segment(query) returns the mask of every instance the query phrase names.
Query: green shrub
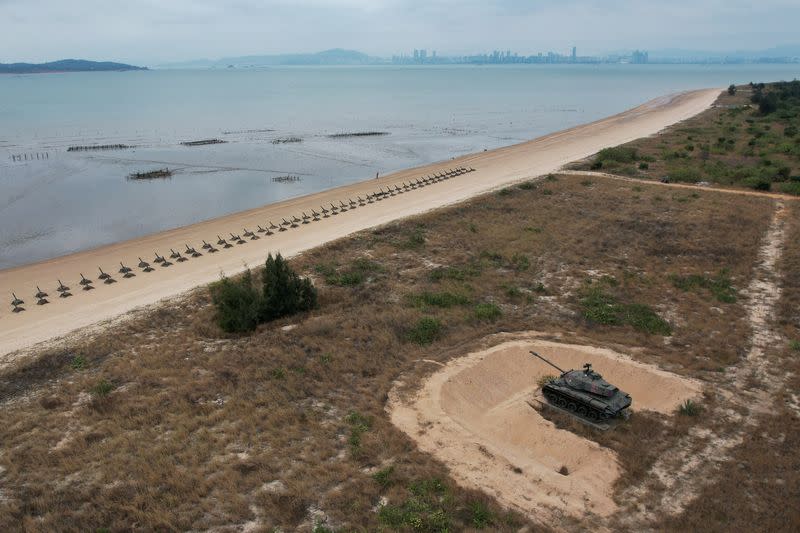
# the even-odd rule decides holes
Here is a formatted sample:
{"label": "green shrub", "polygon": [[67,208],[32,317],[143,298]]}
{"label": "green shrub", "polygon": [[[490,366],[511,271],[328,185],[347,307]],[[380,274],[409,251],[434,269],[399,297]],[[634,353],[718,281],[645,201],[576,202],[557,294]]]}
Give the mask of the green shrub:
{"label": "green shrub", "polygon": [[701,174],[696,169],[685,167],[669,170],[668,175],[671,181],[680,182],[686,182],[695,183],[701,180]]}
{"label": "green shrub", "polygon": [[253,283],[251,274],[248,269],[241,278],[232,279],[225,277],[211,287],[212,300],[216,308],[216,319],[219,326],[223,331],[230,333],[240,333],[254,330],[258,324],[261,302],[260,296]]}
{"label": "green shrub", "polygon": [[450,517],[446,509],[452,499],[446,486],[436,478],[412,483],[408,490],[407,500],[398,505],[386,505],[380,508],[378,515],[380,521],[387,526],[394,529],[423,532],[424,533],[447,533],[453,530]]}
{"label": "green shrub", "polygon": [[672,332],[670,324],[659,316],[651,307],[643,304],[633,303],[625,304],[619,303],[615,297],[607,293],[599,285],[584,290],[584,295],[580,302],[583,316],[588,321],[604,325],[620,325],[627,324],[640,331],[650,334],[658,334],[664,336],[669,336]]}
{"label": "green shrub", "polygon": [[366,281],[371,274],[384,270],[379,264],[367,258],[362,257],[354,260],[348,267],[338,270],[336,266],[332,265],[316,265],[315,270],[325,278],[326,284],[344,287],[350,287],[359,285]]}
{"label": "green shrub", "polygon": [[406,336],[407,340],[422,345],[427,345],[431,343],[440,336],[442,329],[442,325],[440,321],[432,317],[421,317],[418,321],[407,333]]}
{"label": "green shrub", "polygon": [[789,346],[792,350],[796,351],[800,351],[800,340],[792,340],[789,342]]}
{"label": "green shrub", "polygon": [[781,193],[796,195],[800,195],[800,182],[794,181],[783,183],[779,186]]}
{"label": "green shrub", "polygon": [[638,166],[639,170],[648,170],[649,168],[649,164],[646,162],[640,162]]}
{"label": "green shrub", "polygon": [[680,276],[674,275],[670,276],[672,282],[675,287],[685,291],[704,289],[708,290],[719,302],[726,303],[732,303],[736,302],[737,296],[736,290],[733,286],[727,270],[723,269],[717,275],[712,278],[705,275],[699,275],[695,274],[684,276]]}
{"label": "green shrub", "polygon": [[771,188],[771,181],[765,177],[757,176],[753,176],[742,180],[741,184],[746,187],[756,190],[761,191],[769,191]]}
{"label": "green shrub", "polygon": [[472,526],[478,529],[482,529],[491,525],[494,521],[494,517],[484,502],[474,502],[469,505],[470,519]]}
{"label": "green shrub", "polygon": [[345,417],[345,421],[350,427],[350,435],[348,439],[348,443],[351,447],[351,451],[355,456],[361,453],[361,441],[363,434],[371,429],[372,425],[372,418],[367,416],[362,415],[356,411],[352,411]]}
{"label": "green shrub", "polygon": [[615,147],[602,149],[596,156],[597,161],[605,162],[612,161],[620,163],[632,163],[638,159],[637,149],[630,147],[620,146],[622,147]]}
{"label": "green shrub", "polygon": [[102,379],[94,385],[90,390],[90,393],[94,396],[98,398],[103,398],[108,396],[111,392],[115,388],[113,384],[104,379]]}
{"label": "green shrub", "polygon": [[689,416],[694,417],[700,414],[702,410],[701,406],[692,400],[691,399],[687,399],[679,406],[678,411],[680,415],[685,416]]}
{"label": "green shrub", "polygon": [[314,309],[317,305],[317,292],[308,278],[300,278],[291,268],[280,254],[273,256],[269,253],[262,276],[263,289],[260,304],[259,320],[264,321],[269,321],[297,313]]}
{"label": "green shrub", "polygon": [[536,188],[535,184],[534,183],[529,181],[530,182],[525,182],[519,185],[520,190],[532,190]]}
{"label": "green shrub", "polygon": [[427,307],[425,306],[444,308],[449,308],[458,305],[465,305],[469,303],[469,298],[463,295],[449,292],[428,292],[427,291],[417,294],[409,295],[408,299],[413,306],[418,307]]}
{"label": "green shrub", "polygon": [[274,257],[269,253],[262,275],[262,292],[257,291],[251,272],[247,270],[239,279],[231,279],[226,277],[211,286],[212,300],[216,308],[216,320],[222,330],[231,333],[239,333],[253,331],[259,323],[268,321],[315,308],[317,304],[317,292],[308,278],[300,279],[280,254]]}
{"label": "green shrub", "polygon": [[669,336],[672,332],[670,324],[659,316],[651,307],[643,304],[628,304],[623,307],[624,321],[640,331],[650,334],[656,334],[664,336]]}
{"label": "green shrub", "polygon": [[530,260],[526,255],[517,253],[513,255],[510,262],[515,271],[521,272],[527,270],[530,266]]}
{"label": "green shrub", "polygon": [[480,303],[475,306],[474,311],[474,315],[476,319],[481,320],[495,320],[499,318],[502,314],[501,309],[496,305],[492,303]]}
{"label": "green shrub", "polygon": [[464,281],[469,278],[479,276],[481,272],[479,266],[475,264],[456,267],[439,267],[431,271],[429,277],[431,281],[438,282],[444,280]]}
{"label": "green shrub", "polygon": [[87,367],[88,363],[86,359],[83,355],[77,355],[72,359],[70,363],[70,367],[74,370],[79,371],[84,369]]}
{"label": "green shrub", "polygon": [[407,237],[406,240],[401,243],[401,247],[407,249],[417,249],[422,247],[426,242],[426,238],[424,228],[418,226],[411,231]]}
{"label": "green shrub", "polygon": [[384,489],[392,484],[392,475],[394,471],[394,466],[390,466],[380,470],[376,472],[372,475],[373,479]]}

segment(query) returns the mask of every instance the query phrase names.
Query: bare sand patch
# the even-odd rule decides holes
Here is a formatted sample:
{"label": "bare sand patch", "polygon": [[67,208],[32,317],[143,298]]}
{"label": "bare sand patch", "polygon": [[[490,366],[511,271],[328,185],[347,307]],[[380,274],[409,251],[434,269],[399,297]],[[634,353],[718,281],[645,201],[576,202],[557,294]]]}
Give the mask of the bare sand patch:
{"label": "bare sand patch", "polygon": [[[392,392],[388,407],[393,423],[413,438],[422,450],[431,453],[446,464],[459,483],[490,493],[506,506],[539,518],[556,510],[575,516],[590,514],[607,516],[617,509],[612,497],[612,488],[621,471],[614,452],[568,431],[558,429],[525,402],[539,391],[538,379],[556,371],[527,353],[534,349],[565,369],[579,368],[588,361],[609,381],[633,396],[633,409],[670,413],[684,400],[698,395],[701,389],[699,383],[638,362],[608,349],[558,343],[534,339],[507,342],[454,360],[431,376],[416,395],[408,401],[401,399],[397,386]],[[559,472],[565,466],[567,475]]]}

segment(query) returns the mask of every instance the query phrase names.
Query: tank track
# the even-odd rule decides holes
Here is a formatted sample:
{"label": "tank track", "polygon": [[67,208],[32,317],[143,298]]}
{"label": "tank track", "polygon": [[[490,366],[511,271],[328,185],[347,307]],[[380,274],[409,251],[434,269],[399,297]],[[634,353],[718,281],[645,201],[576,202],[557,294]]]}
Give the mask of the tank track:
{"label": "tank track", "polygon": [[591,422],[601,422],[609,420],[612,416],[591,406],[556,391],[550,390],[542,390],[543,395],[549,403],[561,409],[586,419]]}

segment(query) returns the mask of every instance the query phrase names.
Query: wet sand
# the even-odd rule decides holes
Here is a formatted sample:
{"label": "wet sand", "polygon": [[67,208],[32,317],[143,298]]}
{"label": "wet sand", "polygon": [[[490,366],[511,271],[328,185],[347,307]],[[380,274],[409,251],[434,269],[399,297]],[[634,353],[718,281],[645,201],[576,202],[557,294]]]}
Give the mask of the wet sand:
{"label": "wet sand", "polygon": [[[218,279],[222,273],[230,275],[262,263],[269,251],[291,256],[352,233],[467,199],[490,190],[557,170],[566,163],[586,157],[605,147],[613,146],[656,133],[670,125],[693,116],[709,107],[720,93],[716,88],[666,96],[605,119],[519,144],[413,169],[342,187],[131,240],[0,272],[0,293],[9,300],[0,309],[0,365],[14,357],[9,354],[67,334],[77,329],[111,319],[134,309],[176,296],[195,287]],[[220,251],[165,268],[154,264],[155,272],[143,273],[136,266],[140,257],[153,264],[154,253],[169,256],[170,248],[183,252],[187,243],[199,251],[203,239],[214,244],[218,235],[229,238],[229,233],[239,234],[287,218],[350,198],[363,197],[375,190],[460,166],[473,167],[476,171],[395,196],[326,219]],[[72,288],[73,297],[59,300],[56,291],[58,278]],[[24,312],[12,313],[10,303],[12,291],[25,301]],[[124,280],[117,272],[120,260],[136,271],[136,277]],[[83,292],[78,284],[81,273],[95,280],[95,290]],[[50,305],[37,306],[34,296],[37,285],[49,295]],[[106,285],[97,280],[99,266],[114,276],[118,283]]]}

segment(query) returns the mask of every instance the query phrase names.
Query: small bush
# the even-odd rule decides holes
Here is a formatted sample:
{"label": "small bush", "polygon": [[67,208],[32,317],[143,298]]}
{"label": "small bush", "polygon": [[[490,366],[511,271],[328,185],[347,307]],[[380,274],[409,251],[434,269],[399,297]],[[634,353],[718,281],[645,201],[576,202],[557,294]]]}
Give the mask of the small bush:
{"label": "small bush", "polygon": [[469,265],[456,267],[440,267],[431,271],[429,277],[431,281],[438,282],[445,280],[462,281],[472,277],[476,277],[480,275],[480,266],[473,264]]}
{"label": "small bush", "polygon": [[261,305],[260,296],[253,283],[249,269],[241,278],[237,279],[224,278],[212,287],[212,300],[216,308],[216,319],[219,326],[223,331],[230,333],[242,333],[254,330],[259,322],[259,314]]}
{"label": "small bush", "polygon": [[715,277],[711,278],[705,275],[698,275],[696,274],[684,276],[672,275],[671,279],[674,286],[684,291],[688,291],[700,289],[705,289],[709,291],[717,301],[724,303],[734,303],[737,299],[737,294],[736,290],[733,286],[727,270],[723,269]]}
{"label": "small bush", "polygon": [[649,168],[649,164],[646,162],[640,162],[638,166],[639,170],[648,170]]}
{"label": "small bush", "polygon": [[510,262],[512,267],[515,270],[519,272],[526,271],[530,266],[530,260],[526,255],[517,253],[512,257]]}
{"label": "small bush", "polygon": [[478,529],[482,529],[491,525],[494,521],[494,517],[484,502],[472,502],[469,506],[470,519],[472,526]]}
{"label": "small bush", "polygon": [[370,275],[384,270],[381,265],[367,258],[362,257],[355,260],[346,268],[339,270],[333,265],[316,265],[315,270],[324,277],[326,284],[344,287],[351,287],[359,285],[367,281]]}
{"label": "small bush", "polygon": [[628,304],[623,307],[624,321],[640,331],[650,334],[656,334],[664,336],[669,336],[672,332],[670,324],[659,316],[651,307],[643,304]]}
{"label": "small bush", "polygon": [[300,278],[291,268],[279,253],[273,258],[269,253],[262,276],[263,290],[260,305],[259,317],[261,321],[269,321],[300,312],[311,310],[317,306],[317,292],[308,278]]}
{"label": "small bush", "polygon": [[746,187],[756,190],[761,191],[769,191],[771,188],[771,181],[765,177],[757,176],[753,176],[742,180],[741,184]]}
{"label": "small bush", "polygon": [[800,351],[800,341],[798,340],[792,340],[789,342],[789,346],[792,350],[796,351]]}
{"label": "small bush", "polygon": [[694,183],[701,181],[701,177],[700,173],[696,170],[691,168],[677,168],[672,170],[668,172],[669,180],[677,182],[685,182]]}
{"label": "small bush", "polygon": [[596,159],[597,161],[606,162],[611,161],[619,163],[632,163],[638,159],[637,149],[630,147],[623,147],[606,148],[597,153]]}
{"label": "small bush", "polygon": [[408,489],[408,495],[407,500],[398,505],[388,505],[381,507],[378,513],[379,520],[388,527],[395,529],[433,533],[445,533],[452,531],[451,518],[446,509],[451,499],[446,486],[437,479],[427,479],[412,483]]}
{"label": "small bush", "polygon": [[672,332],[670,324],[659,316],[652,308],[646,305],[636,303],[620,304],[615,297],[607,293],[600,287],[595,286],[584,291],[584,295],[580,302],[583,316],[588,321],[604,325],[620,325],[627,324],[640,331],[650,334],[658,334],[664,336],[669,336]]}
{"label": "small bush", "polygon": [[77,355],[72,359],[70,363],[70,367],[74,370],[78,371],[83,370],[87,367],[88,363],[86,359],[83,355]]}
{"label": "small bush", "polygon": [[469,298],[463,295],[449,292],[436,292],[434,293],[426,291],[418,294],[410,295],[408,300],[416,307],[427,307],[425,306],[444,308],[449,308],[458,305],[465,305],[469,303]]}
{"label": "small bush", "polygon": [[351,452],[355,455],[359,454],[361,450],[361,439],[363,434],[371,429],[372,425],[372,418],[361,414],[356,411],[351,411],[345,418],[345,422],[350,426],[351,430],[348,442],[351,448]]}
{"label": "small bush", "polygon": [[392,484],[392,477],[394,470],[394,466],[390,466],[380,470],[373,474],[373,479],[384,489]]}
{"label": "small bush", "polygon": [[406,240],[401,243],[401,248],[412,250],[421,248],[426,242],[426,238],[424,230],[422,227],[418,227],[411,231]]}
{"label": "small bush", "polygon": [[216,320],[222,330],[231,333],[240,333],[253,331],[259,323],[273,320],[315,308],[317,304],[317,292],[308,278],[301,279],[290,267],[280,254],[274,257],[269,254],[262,273],[262,291],[258,293],[251,273],[248,269],[239,279],[230,279],[226,277],[211,286],[212,300],[216,308]]}
{"label": "small bush", "polygon": [[532,182],[525,182],[519,185],[519,189],[524,190],[531,190],[535,189],[536,185]]}
{"label": "small bush", "polygon": [[115,388],[113,384],[104,379],[102,379],[90,388],[90,393],[97,398],[104,398],[108,396],[113,390]]}
{"label": "small bush", "polygon": [[499,318],[502,314],[501,309],[496,305],[492,303],[480,303],[475,306],[474,311],[474,315],[476,319],[481,320],[495,320]]}
{"label": "small bush", "polygon": [[678,411],[680,415],[694,417],[700,414],[701,410],[701,406],[692,400],[691,399],[687,399],[679,406]]}
{"label": "small bush", "polygon": [[780,184],[780,190],[782,193],[796,195],[800,195],[800,182],[793,181],[789,182]]}
{"label": "small bush", "polygon": [[441,322],[435,318],[431,317],[423,317],[407,332],[406,337],[409,341],[422,345],[427,345],[431,343],[440,336],[442,328]]}

